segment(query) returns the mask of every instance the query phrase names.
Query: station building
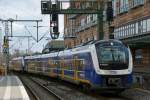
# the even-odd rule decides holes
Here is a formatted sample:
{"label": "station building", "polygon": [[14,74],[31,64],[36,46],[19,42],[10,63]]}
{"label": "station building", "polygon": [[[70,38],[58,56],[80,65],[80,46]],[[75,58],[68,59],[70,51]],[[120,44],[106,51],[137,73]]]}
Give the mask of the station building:
{"label": "station building", "polygon": [[114,38],[117,39],[121,40],[126,43],[131,47],[134,63],[134,68],[142,68],[147,70],[148,68],[146,67],[149,67],[150,69],[150,0],[112,0],[114,11],[114,20],[112,24],[112,25],[114,28]]}

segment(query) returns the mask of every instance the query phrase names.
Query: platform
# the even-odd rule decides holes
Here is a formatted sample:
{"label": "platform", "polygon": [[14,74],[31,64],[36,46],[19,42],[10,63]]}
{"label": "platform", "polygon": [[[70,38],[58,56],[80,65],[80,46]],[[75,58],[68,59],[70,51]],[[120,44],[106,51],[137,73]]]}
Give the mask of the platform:
{"label": "platform", "polygon": [[16,76],[0,76],[0,100],[30,100],[28,95],[22,83],[18,77]]}

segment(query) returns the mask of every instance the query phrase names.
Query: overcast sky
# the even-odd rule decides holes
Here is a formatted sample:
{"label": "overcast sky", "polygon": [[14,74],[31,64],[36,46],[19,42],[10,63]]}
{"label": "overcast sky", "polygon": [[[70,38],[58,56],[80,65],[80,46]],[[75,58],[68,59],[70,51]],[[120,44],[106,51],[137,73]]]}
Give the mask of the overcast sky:
{"label": "overcast sky", "polygon": [[[16,19],[41,19],[44,21],[40,23],[41,26],[45,26],[46,27],[39,28],[39,38],[41,38],[47,32],[46,37],[49,37],[50,39],[49,30],[49,15],[42,15],[41,12],[41,3],[40,5],[41,0],[0,0],[0,18],[3,19],[7,19],[11,18]],[[28,31],[25,28],[26,25],[28,29],[36,39],[36,28],[31,26],[35,26],[37,24],[35,23],[24,23],[17,22],[13,23],[13,35],[18,36],[24,36],[24,35],[28,36],[30,35]],[[10,44],[10,48],[12,53],[15,49],[25,50],[28,49],[28,45],[27,38],[12,38]],[[44,39],[38,43],[37,43],[32,39],[30,39],[30,45],[29,45],[32,51],[37,51],[41,52],[43,48],[43,46],[49,41],[45,39]],[[63,29],[62,25],[63,27],[63,17],[61,14],[60,19],[60,23],[61,27],[60,28],[60,32],[62,33],[60,37],[62,37],[64,27]],[[0,27],[3,27],[3,36],[4,34],[4,23],[2,24],[0,24]],[[32,46],[34,43],[35,45],[32,48]]]}

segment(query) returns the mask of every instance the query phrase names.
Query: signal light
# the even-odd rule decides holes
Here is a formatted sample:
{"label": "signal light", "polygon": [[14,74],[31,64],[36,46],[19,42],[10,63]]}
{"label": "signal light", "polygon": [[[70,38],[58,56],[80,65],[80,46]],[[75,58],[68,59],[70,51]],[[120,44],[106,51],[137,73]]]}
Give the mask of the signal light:
{"label": "signal light", "polygon": [[52,14],[52,21],[58,21],[58,14]]}

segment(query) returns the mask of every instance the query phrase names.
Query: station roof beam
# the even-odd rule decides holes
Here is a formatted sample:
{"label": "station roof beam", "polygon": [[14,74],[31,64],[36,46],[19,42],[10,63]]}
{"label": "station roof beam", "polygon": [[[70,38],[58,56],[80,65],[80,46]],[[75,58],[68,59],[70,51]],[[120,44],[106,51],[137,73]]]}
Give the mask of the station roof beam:
{"label": "station roof beam", "polygon": [[[51,0],[47,1],[48,0],[42,0],[41,3],[41,10],[42,14],[50,14],[54,13],[55,10],[55,13],[60,14],[96,14],[100,13],[99,10],[101,9],[100,2],[101,4],[101,0],[59,0],[55,1],[55,2]],[[57,5],[56,9],[53,9],[52,5],[56,3]],[[65,6],[69,6],[67,8],[63,7]]]}

